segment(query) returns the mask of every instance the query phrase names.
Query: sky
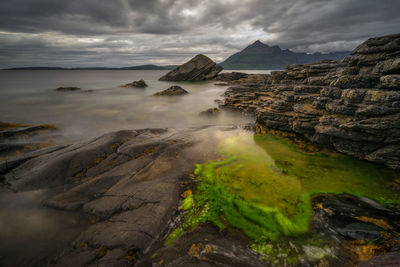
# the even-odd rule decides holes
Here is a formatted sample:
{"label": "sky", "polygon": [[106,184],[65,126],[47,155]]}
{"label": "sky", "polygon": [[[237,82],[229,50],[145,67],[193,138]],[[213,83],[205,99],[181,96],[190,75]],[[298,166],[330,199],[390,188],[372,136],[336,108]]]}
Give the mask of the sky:
{"label": "sky", "polygon": [[206,54],[215,61],[220,62],[255,41],[260,40],[269,45],[278,45],[284,49],[309,53],[318,52],[349,51],[370,37],[400,32],[400,0],[395,0],[0,0],[0,68],[31,66],[98,67],[102,66],[119,67],[147,64],[166,65],[183,63],[199,53]]}

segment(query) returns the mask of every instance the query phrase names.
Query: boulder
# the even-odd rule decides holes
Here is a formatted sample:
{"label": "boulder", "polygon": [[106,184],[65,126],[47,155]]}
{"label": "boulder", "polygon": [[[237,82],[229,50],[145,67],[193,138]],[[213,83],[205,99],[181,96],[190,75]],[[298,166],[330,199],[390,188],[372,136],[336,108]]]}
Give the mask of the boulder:
{"label": "boulder", "polygon": [[155,93],[154,96],[174,96],[188,94],[188,92],[180,86],[175,85],[170,87],[169,88],[159,92]]}
{"label": "boulder", "polygon": [[137,81],[133,81],[133,82],[123,85],[119,86],[124,88],[127,87],[137,87],[142,88],[147,87],[147,85],[143,79]]}
{"label": "boulder", "polygon": [[219,66],[213,61],[205,55],[199,54],[184,64],[167,73],[167,74],[163,76],[158,80],[163,81],[196,81],[209,80],[215,78],[222,69],[223,68]]}

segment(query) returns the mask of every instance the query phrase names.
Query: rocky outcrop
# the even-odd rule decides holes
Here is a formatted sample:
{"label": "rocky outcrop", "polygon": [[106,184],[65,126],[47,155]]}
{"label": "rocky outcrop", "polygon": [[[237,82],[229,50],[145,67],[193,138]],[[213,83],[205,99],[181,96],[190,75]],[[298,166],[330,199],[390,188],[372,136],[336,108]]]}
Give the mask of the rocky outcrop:
{"label": "rocky outcrop", "polygon": [[[42,209],[47,208],[46,214],[51,217],[52,212],[67,211],[65,216],[71,219],[72,214],[81,214],[90,221],[80,225],[77,235],[66,236],[61,251],[51,248],[42,248],[39,255],[32,256],[20,243],[11,244],[14,253],[2,254],[0,266],[15,266],[17,261],[24,266],[81,266],[88,265],[123,266],[132,265],[156,241],[163,238],[163,234],[177,211],[183,187],[188,181],[196,162],[202,162],[212,154],[216,144],[211,138],[198,138],[202,136],[212,136],[213,131],[230,131],[233,127],[206,127],[181,131],[170,129],[155,129],[129,130],[113,132],[91,140],[71,145],[35,151],[30,157],[15,158],[9,165],[5,163],[0,188],[1,197],[6,190],[12,192],[12,197],[30,195],[32,200],[39,196],[40,201],[35,201]],[[43,229],[47,236],[57,236],[57,240],[61,239],[54,229]],[[30,215],[36,207],[31,204],[26,212]],[[202,154],[196,152],[199,147],[206,148]],[[29,239],[36,234],[37,229],[29,233]],[[36,195],[37,190],[46,193]],[[60,233],[70,229],[59,229]],[[59,241],[53,240],[54,245]]]}
{"label": "rocky outcrop", "polygon": [[[392,35],[369,39],[354,50],[349,58],[339,61],[326,60],[318,63],[302,65],[288,65],[284,71],[275,71],[268,75],[259,75],[258,82],[246,81],[247,77],[235,74],[233,82],[239,85],[227,89],[222,107],[237,109],[256,114],[258,124],[266,128],[292,132],[299,134],[313,142],[333,147],[338,151],[362,159],[383,164],[400,170],[400,34]],[[228,76],[224,74],[220,80],[226,81]]]}
{"label": "rocky outcrop", "polygon": [[159,92],[155,93],[154,96],[175,96],[188,94],[188,92],[180,86],[175,85],[170,87],[169,88]]}
{"label": "rocky outcrop", "polygon": [[199,54],[193,58],[189,61],[169,72],[158,80],[163,81],[196,81],[209,80],[215,78],[222,69],[223,68],[219,66],[213,61],[205,55]]}
{"label": "rocky outcrop", "polygon": [[144,80],[137,80],[139,81],[134,81],[130,83],[123,85],[119,86],[123,88],[130,87],[137,87],[142,88],[147,87],[147,85]]}

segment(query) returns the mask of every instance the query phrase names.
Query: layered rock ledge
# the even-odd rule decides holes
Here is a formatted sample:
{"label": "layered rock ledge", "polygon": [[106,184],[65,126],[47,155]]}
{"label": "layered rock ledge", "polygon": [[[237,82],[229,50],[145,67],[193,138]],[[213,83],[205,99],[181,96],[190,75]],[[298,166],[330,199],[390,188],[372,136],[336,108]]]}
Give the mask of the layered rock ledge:
{"label": "layered rock ledge", "polygon": [[296,133],[315,143],[331,146],[340,152],[362,159],[383,164],[395,169],[400,169],[400,34],[386,36],[369,39],[354,50],[350,56],[340,61],[327,60],[316,63],[301,65],[288,65],[284,71],[275,71],[268,75],[230,74],[222,74],[216,79],[236,84],[225,92],[225,99],[221,107],[236,109],[256,114],[258,124],[266,128]]}

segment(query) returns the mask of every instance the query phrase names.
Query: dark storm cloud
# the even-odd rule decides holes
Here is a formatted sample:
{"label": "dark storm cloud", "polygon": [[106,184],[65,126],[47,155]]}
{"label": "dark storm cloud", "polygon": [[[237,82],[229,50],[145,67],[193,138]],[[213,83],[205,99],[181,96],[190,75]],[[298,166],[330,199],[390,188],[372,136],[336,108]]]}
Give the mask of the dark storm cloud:
{"label": "dark storm cloud", "polygon": [[397,13],[400,8],[400,1],[396,0],[232,0],[75,0],[64,1],[44,0],[1,0],[0,5],[0,67],[8,67],[26,65],[92,66],[96,65],[123,66],[149,63],[162,64],[173,64],[180,63],[197,53],[206,53],[216,60],[221,60],[259,38],[269,44],[277,44],[285,48],[309,52],[322,51],[349,50],[368,37],[399,32],[400,18]]}

